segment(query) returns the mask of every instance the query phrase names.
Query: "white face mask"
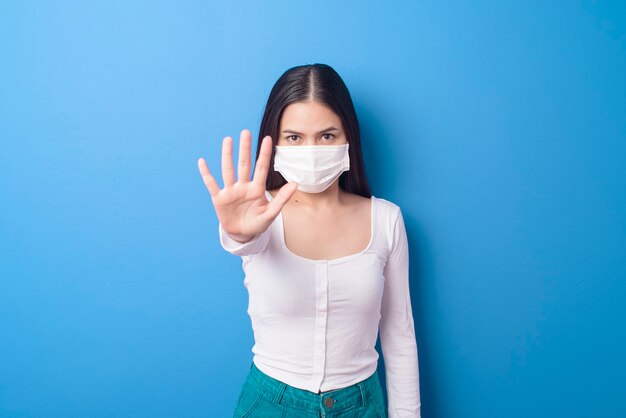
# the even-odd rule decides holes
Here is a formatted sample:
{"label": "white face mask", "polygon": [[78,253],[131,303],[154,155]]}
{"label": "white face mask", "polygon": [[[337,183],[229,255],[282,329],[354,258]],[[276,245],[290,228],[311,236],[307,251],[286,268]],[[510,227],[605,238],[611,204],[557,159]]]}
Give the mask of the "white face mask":
{"label": "white face mask", "polygon": [[319,193],[326,189],[345,171],[349,171],[349,164],[348,143],[339,145],[313,145],[275,146],[274,170],[280,173],[286,180],[298,183],[298,190],[309,193]]}

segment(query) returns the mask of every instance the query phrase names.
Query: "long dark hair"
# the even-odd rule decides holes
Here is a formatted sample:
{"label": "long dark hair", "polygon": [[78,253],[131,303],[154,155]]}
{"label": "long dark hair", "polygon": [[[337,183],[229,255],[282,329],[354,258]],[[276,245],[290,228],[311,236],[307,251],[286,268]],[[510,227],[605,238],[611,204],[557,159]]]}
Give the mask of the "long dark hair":
{"label": "long dark hair", "polygon": [[338,184],[343,190],[369,198],[371,194],[367,180],[361,147],[359,124],[350,94],[345,84],[337,72],[329,65],[318,63],[293,67],[284,72],[274,85],[269,95],[260,127],[256,158],[259,157],[261,141],[267,135],[271,136],[273,145],[266,184],[266,190],[272,190],[278,188],[287,183],[281,174],[275,171],[273,167],[274,163],[275,147],[279,137],[279,130],[280,122],[284,108],[288,105],[297,102],[316,101],[326,105],[341,118],[349,147],[350,169],[340,175]]}

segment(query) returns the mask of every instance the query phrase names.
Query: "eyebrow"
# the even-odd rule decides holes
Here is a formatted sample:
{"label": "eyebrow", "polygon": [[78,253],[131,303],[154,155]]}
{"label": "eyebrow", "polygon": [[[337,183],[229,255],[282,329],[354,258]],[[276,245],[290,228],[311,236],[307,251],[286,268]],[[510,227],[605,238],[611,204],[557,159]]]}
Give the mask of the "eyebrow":
{"label": "eyebrow", "polygon": [[[317,133],[318,134],[319,134],[330,131],[338,131],[339,129],[333,126],[331,126]],[[302,133],[296,131],[290,130],[283,130],[283,133],[302,134]]]}

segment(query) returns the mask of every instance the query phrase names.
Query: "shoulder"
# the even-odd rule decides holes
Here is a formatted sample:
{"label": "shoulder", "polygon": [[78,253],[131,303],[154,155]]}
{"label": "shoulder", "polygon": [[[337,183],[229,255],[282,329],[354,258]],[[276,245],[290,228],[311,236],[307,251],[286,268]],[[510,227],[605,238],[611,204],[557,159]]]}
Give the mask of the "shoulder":
{"label": "shoulder", "polygon": [[406,232],[401,208],[398,204],[388,199],[372,196],[372,199],[375,200],[377,221],[379,234],[384,240],[388,258],[391,253],[397,252],[394,250],[403,248],[402,242],[402,238],[406,236]]}
{"label": "shoulder", "polygon": [[385,219],[388,223],[389,226],[393,226],[399,217],[401,217],[401,209],[399,205],[387,199],[379,197],[372,196],[372,200],[375,200],[374,204],[376,205],[377,211],[377,217]]}
{"label": "shoulder", "polygon": [[400,206],[390,200],[372,195],[371,198],[367,198],[353,193],[346,193],[347,196],[352,200],[353,204],[370,207],[370,200],[374,210],[374,215],[380,225],[387,229],[392,229],[399,217],[401,217],[401,211]]}

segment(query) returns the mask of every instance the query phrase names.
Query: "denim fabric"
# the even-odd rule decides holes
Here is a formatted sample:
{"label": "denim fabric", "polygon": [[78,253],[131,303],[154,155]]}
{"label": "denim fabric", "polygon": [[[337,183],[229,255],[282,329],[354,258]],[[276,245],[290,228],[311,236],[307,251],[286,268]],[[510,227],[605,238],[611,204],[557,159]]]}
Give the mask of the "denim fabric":
{"label": "denim fabric", "polygon": [[293,387],[271,377],[264,373],[252,362],[249,372],[240,392],[233,418],[318,418],[322,417],[335,418],[387,418],[386,408],[384,404],[384,398],[377,371],[367,379],[347,387],[320,393],[316,393]]}

